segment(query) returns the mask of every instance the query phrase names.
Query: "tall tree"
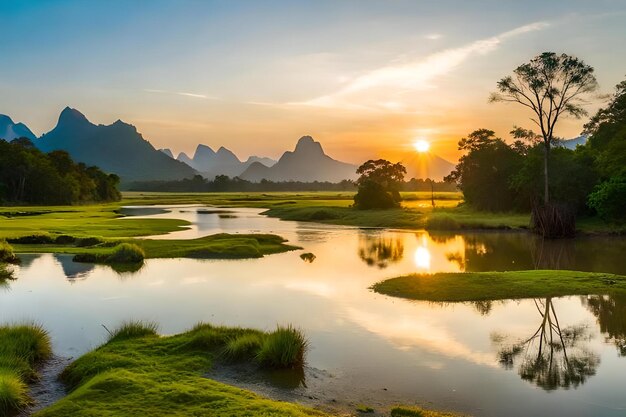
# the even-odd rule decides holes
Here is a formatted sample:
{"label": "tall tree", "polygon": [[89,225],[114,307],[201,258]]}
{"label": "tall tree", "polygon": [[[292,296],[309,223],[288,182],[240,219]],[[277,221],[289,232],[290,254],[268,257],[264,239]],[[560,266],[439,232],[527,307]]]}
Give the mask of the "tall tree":
{"label": "tall tree", "polygon": [[545,52],[516,68],[513,75],[502,78],[497,84],[497,92],[491,93],[490,102],[511,102],[520,104],[531,110],[533,114],[532,121],[539,127],[544,147],[544,201],[546,205],[550,202],[549,191],[549,163],[550,151],[555,139],[554,131],[560,116],[568,115],[579,118],[587,114],[584,108],[585,97],[598,89],[598,84],[594,74],[594,69],[579,59],[565,54],[558,54],[551,52]]}

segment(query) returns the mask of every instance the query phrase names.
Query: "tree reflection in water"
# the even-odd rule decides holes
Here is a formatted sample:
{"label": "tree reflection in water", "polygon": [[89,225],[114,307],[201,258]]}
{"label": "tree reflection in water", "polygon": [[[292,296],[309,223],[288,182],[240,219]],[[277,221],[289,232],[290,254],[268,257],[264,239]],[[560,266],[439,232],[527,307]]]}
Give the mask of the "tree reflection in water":
{"label": "tree reflection in water", "polygon": [[591,296],[581,297],[583,305],[587,307],[596,317],[602,333],[606,334],[607,341],[612,341],[617,348],[620,356],[626,356],[626,294],[619,294],[608,296]]}
{"label": "tree reflection in water", "polygon": [[[585,383],[588,377],[595,375],[600,359],[597,354],[589,350],[585,344],[590,338],[586,328],[582,326],[574,326],[561,329],[552,299],[547,297],[546,301],[534,299],[541,321],[535,333],[527,339],[501,347],[498,353],[500,363],[507,369],[513,369],[517,364],[520,377],[548,391],[563,388],[577,387],[581,384]],[[493,337],[494,342],[501,345],[505,344],[506,338]]]}
{"label": "tree reflection in water", "polygon": [[358,253],[360,258],[370,266],[376,266],[379,268],[386,268],[389,264],[398,262],[403,258],[404,252],[404,245],[402,239],[395,237],[384,236],[379,234],[375,235],[369,234],[359,234],[359,240]]}

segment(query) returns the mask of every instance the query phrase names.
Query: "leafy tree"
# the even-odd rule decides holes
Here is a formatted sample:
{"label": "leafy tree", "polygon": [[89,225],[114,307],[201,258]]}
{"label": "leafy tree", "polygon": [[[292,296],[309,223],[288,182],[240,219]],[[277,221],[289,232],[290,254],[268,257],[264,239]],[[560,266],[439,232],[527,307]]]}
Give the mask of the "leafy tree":
{"label": "leafy tree", "polygon": [[406,168],[400,163],[392,163],[383,159],[377,160],[369,160],[360,166],[356,171],[360,176],[356,183],[358,186],[358,191],[354,198],[355,206],[360,209],[386,208],[390,208],[399,206],[401,199],[399,191],[404,179],[406,172]]}
{"label": "leafy tree", "polygon": [[454,171],[444,179],[456,183],[463,192],[466,203],[478,209],[494,211],[509,210],[518,208],[520,203],[518,195],[511,187],[510,182],[512,177],[521,167],[523,163],[523,156],[504,142],[501,138],[497,138],[492,130],[486,129],[478,129],[459,141],[459,149],[469,152],[460,158],[459,162]]}
{"label": "leafy tree", "polygon": [[600,217],[607,221],[620,223],[626,221],[626,175],[613,177],[609,180],[604,182],[597,186],[589,196],[588,201],[589,206],[596,210]]}
{"label": "leafy tree", "polygon": [[567,115],[579,118],[587,114],[584,108],[584,97],[590,93],[596,91],[598,87],[593,68],[577,58],[564,54],[558,54],[551,52],[545,52],[516,68],[513,75],[502,78],[497,84],[498,91],[489,96],[491,102],[510,102],[517,103],[531,110],[533,114],[532,121],[539,127],[544,147],[544,201],[546,205],[550,202],[549,187],[549,155],[555,139],[554,131],[559,118]]}

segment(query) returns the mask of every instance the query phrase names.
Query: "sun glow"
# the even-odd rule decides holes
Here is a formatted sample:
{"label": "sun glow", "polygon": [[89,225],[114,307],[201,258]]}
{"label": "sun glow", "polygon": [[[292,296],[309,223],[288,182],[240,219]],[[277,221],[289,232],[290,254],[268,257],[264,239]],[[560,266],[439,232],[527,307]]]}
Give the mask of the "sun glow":
{"label": "sun glow", "polygon": [[414,147],[417,152],[422,153],[428,152],[430,148],[430,144],[427,140],[419,139],[420,140],[416,140],[413,144]]}

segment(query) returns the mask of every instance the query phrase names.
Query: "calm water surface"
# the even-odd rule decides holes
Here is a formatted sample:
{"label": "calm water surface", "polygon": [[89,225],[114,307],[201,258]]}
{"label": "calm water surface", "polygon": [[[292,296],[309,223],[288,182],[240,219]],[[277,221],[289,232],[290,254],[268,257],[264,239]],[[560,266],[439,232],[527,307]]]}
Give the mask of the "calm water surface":
{"label": "calm water surface", "polygon": [[[0,289],[0,321],[37,320],[51,332],[56,353],[75,357],[105,342],[106,332],[101,325],[112,327],[127,319],[144,319],[159,322],[163,333],[182,332],[199,321],[271,329],[277,324],[292,323],[304,329],[312,342],[307,364],[324,382],[316,388],[329,391],[325,395],[371,405],[396,403],[417,404],[466,412],[478,416],[626,416],[626,298],[601,296],[476,303],[437,304],[396,299],[373,293],[367,288],[376,281],[411,272],[467,271],[549,268],[626,273],[626,239],[614,238],[590,238],[547,243],[523,233],[436,234],[371,230],[282,221],[265,217],[256,209],[227,209],[228,213],[211,213],[209,208],[195,206],[127,209],[127,213],[158,218],[181,218],[191,221],[194,226],[159,238],[192,238],[223,231],[233,233],[272,232],[305,249],[252,260],[210,260],[170,259],[148,260],[141,271],[119,274],[108,267],[73,263],[69,255],[22,255],[23,263],[17,270],[17,280]],[[299,256],[306,251],[315,254],[314,262],[304,262]],[[542,333],[550,344],[539,343]],[[309,390],[317,384],[308,380]]]}

